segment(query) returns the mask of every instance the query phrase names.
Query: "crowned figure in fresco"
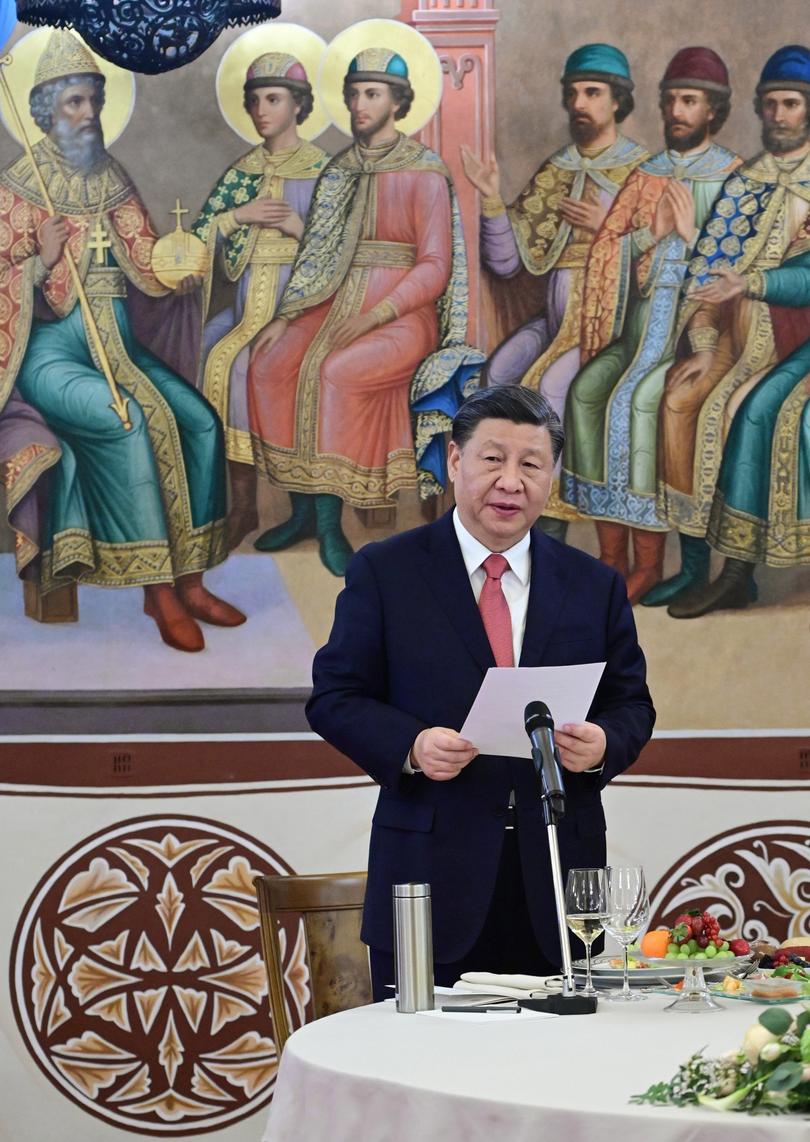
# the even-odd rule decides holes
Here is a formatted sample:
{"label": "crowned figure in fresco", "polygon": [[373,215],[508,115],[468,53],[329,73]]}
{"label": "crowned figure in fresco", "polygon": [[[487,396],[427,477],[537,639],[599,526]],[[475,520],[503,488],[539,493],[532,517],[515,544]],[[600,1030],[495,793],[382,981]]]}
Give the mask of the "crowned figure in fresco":
{"label": "crowned figure in fresco", "polygon": [[[100,116],[105,100],[105,76],[84,44],[69,31],[54,31],[38,61],[30,94],[30,113],[45,137],[0,174],[0,315],[0,400],[5,406],[0,456],[5,461],[9,519],[17,534],[17,571],[36,567],[43,592],[74,581],[106,587],[144,587],[144,611],[154,619],[166,644],[187,652],[203,649],[204,639],[197,620],[229,627],[245,621],[243,613],[206,591],[202,573],[226,558],[224,456],[221,425],[207,401],[135,338],[130,312],[140,299],[167,295],[150,267],[156,233],[129,175],[105,148]],[[48,430],[44,445],[30,437],[34,422]],[[38,519],[22,502],[32,497],[42,506]]]}
{"label": "crowned figure in fresco", "polygon": [[[323,150],[300,136],[299,128],[312,119],[314,96],[308,73],[301,61],[289,51],[263,51],[243,73],[243,108],[262,141],[227,168],[208,197],[191,231],[207,245],[211,256],[204,286],[204,309],[211,310],[212,287],[217,286],[225,301],[204,328],[201,379],[202,390],[224,423],[232,505],[228,517],[228,544],[231,549],[258,526],[256,475],[248,421],[247,384],[249,343],[272,319],[291,272],[316,181],[329,156]],[[279,47],[292,40],[292,47],[306,47],[315,67],[324,45],[318,37],[304,28],[256,29],[237,40],[223,59],[219,72],[227,78],[242,39],[255,45],[261,38]],[[227,118],[242,131],[222,91],[220,101]],[[315,115],[315,130],[322,130],[328,121],[323,115]]]}
{"label": "crowned figure in fresco", "polygon": [[[350,114],[354,143],[330,161],[317,184],[297,258],[273,323],[256,339],[248,380],[249,418],[259,473],[291,494],[291,518],[261,535],[254,546],[263,551],[276,551],[317,535],[322,563],[336,575],[343,575],[352,550],[341,529],[342,504],[368,509],[390,504],[399,491],[419,488],[424,495],[441,490],[440,441],[465,376],[476,373],[483,356],[466,345],[467,283],[464,240],[449,171],[438,156],[397,129],[415,100],[406,57],[389,47],[366,47],[342,64],[343,97]],[[415,45],[413,50],[433,53],[421,36],[392,22],[392,35]],[[444,413],[437,410],[450,388],[455,393]],[[350,38],[362,24],[344,34]]]}
{"label": "crowned figure in fresco", "polygon": [[[580,335],[586,261],[596,234],[620,188],[649,152],[617,130],[634,108],[633,83],[628,60],[620,50],[609,44],[597,43],[580,46],[567,58],[561,78],[563,107],[568,112],[571,143],[555,152],[540,166],[513,204],[507,207],[500,193],[500,172],[494,157],[486,162],[462,147],[464,172],[482,196],[481,257],[486,269],[506,282],[496,291],[496,305],[509,326],[511,313],[522,308],[524,297],[535,297],[532,280],[543,288],[543,304],[493,351],[481,373],[487,385],[522,384],[539,389],[562,419],[569,387],[580,366]],[[576,510],[559,499],[559,461],[551,497],[538,526],[563,541],[569,521],[578,517]]]}
{"label": "crowned figure in fresco", "polygon": [[[583,368],[572,383],[566,413],[561,489],[563,499],[597,524],[600,558],[626,574],[629,599],[634,604],[661,579],[668,522],[658,516],[656,501],[656,444],[658,413],[666,371],[674,358],[679,292],[699,232],[724,181],[742,160],[714,140],[729,115],[731,92],[726,64],[712,49],[697,46],[682,49],[670,60],[660,84],[660,103],[666,148],[638,166],[620,191],[591,248],[585,284],[582,336]],[[633,571],[629,571],[629,539],[633,548]]]}
{"label": "crowned figure in fresco", "polygon": [[[736,548],[758,558],[739,558],[732,553],[736,543],[719,515],[712,528],[729,558],[715,584],[709,583],[710,551],[707,535],[727,436],[739,409],[762,407],[754,392],[767,374],[774,385],[772,367],[787,357],[810,337],[810,310],[782,305],[775,285],[766,287],[763,275],[810,249],[810,49],[797,44],[778,49],[764,65],[756,92],[755,108],[762,122],[763,151],[728,177],[700,234],[688,272],[680,317],[690,352],[670,368],[660,411],[658,509],[664,521],[679,530],[683,564],[677,574],[654,587],[641,602],[650,605],[668,605],[668,613],[675,618],[693,618],[720,608],[744,609],[757,594],[752,571],[768,544],[758,550],[753,535],[761,536],[762,497],[742,493],[730,466],[726,466],[725,487],[737,486],[732,499],[746,516],[751,504],[751,538]],[[729,296],[699,289],[714,272],[726,270],[746,276],[747,290]],[[739,445],[747,436],[734,434],[732,457],[740,458]],[[786,509],[786,488],[777,490],[778,510]]]}

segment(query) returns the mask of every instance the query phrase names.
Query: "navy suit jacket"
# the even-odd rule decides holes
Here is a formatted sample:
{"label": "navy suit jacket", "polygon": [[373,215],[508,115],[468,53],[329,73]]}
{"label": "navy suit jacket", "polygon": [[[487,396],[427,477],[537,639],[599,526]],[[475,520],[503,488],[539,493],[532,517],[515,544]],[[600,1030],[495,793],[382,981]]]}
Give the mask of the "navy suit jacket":
{"label": "navy suit jacket", "polygon": [[[449,512],[434,523],[362,548],[351,561],[328,643],[316,654],[313,668],[314,690],[306,710],[312,728],[361,767],[381,786],[371,834],[363,940],[385,952],[392,949],[391,885],[403,882],[428,882],[432,886],[435,960],[442,963],[461,959],[478,937],[491,902],[504,836],[504,818],[511,789],[515,794],[521,862],[530,914],[542,951],[553,962],[560,963],[547,838],[532,761],[479,754],[454,780],[439,782],[401,771],[419,731],[434,725],[460,730],[488,668],[495,665]],[[604,866],[606,851],[600,788],[634,761],[651,734],[655,715],[645,680],[645,666],[623,580],[618,573],[577,549],[559,544],[536,529],[531,532],[531,582],[520,666],[561,665],[603,661],[607,664],[587,719],[603,727],[608,745],[601,774],[564,774],[568,808],[558,830],[562,868]]]}

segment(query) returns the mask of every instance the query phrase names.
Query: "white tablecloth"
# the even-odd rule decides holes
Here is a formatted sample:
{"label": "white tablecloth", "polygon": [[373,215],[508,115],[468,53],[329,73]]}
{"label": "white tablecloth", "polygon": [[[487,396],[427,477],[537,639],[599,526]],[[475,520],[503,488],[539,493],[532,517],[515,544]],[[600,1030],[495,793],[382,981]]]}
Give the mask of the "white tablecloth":
{"label": "white tablecloth", "polygon": [[810,1120],[801,1116],[763,1117],[685,1108],[629,1105],[628,1098],[657,1081],[668,1080],[691,1053],[705,1045],[710,1057],[738,1047],[748,1026],[757,1021],[761,1006],[728,1000],[719,1013],[675,1014],[662,1011],[669,999],[649,994],[645,1001],[628,1005],[601,1001],[596,1015],[527,1021],[493,1014],[490,1022],[463,1023],[463,1017],[450,1020],[397,1014],[392,1003],[372,1005],[321,1019],[297,1031],[285,1046],[264,1142],[419,1142],[529,1142],[557,1138],[570,1142],[777,1142],[809,1142]]}

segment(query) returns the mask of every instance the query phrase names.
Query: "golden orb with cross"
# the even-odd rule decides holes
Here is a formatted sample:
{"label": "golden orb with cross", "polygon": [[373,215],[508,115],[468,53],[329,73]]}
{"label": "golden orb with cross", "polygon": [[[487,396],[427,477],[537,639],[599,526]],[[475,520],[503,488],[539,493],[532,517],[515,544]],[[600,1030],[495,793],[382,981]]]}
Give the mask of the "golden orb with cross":
{"label": "golden orb with cross", "polygon": [[152,253],[151,266],[155,275],[162,284],[174,290],[180,282],[191,275],[204,275],[208,268],[208,252],[204,243],[194,235],[184,230],[182,224],[182,215],[187,214],[188,210],[182,207],[179,197],[174,210],[170,212],[177,218],[176,229],[155,242]]}

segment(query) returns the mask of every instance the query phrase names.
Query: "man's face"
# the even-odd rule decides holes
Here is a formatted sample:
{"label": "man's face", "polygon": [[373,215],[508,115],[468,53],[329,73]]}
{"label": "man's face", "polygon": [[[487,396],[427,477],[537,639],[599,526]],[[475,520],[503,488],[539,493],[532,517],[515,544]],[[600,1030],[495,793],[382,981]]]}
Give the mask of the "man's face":
{"label": "man's face", "polygon": [[569,116],[569,127],[571,136],[575,143],[586,144],[614,123],[618,104],[614,98],[609,84],[596,81],[581,81],[565,82],[563,89],[563,102]]}
{"label": "man's face", "polygon": [[392,86],[385,82],[363,82],[346,85],[345,97],[351,118],[351,128],[354,136],[361,139],[375,134],[386,127],[394,127],[394,116],[398,106]]}
{"label": "man's face", "polygon": [[258,134],[265,140],[270,140],[282,134],[295,124],[298,111],[298,107],[290,90],[284,87],[258,87],[248,93],[246,101],[248,113]]}
{"label": "man's face", "polygon": [[543,512],[550,493],[554,468],[551,438],[547,428],[496,418],[488,418],[479,422],[472,436],[461,448],[451,440],[448,453],[448,469],[461,521],[470,533],[490,550],[498,552],[507,550],[523,537]]}
{"label": "man's face", "polygon": [[102,91],[92,81],[82,80],[63,89],[56,98],[54,108],[50,137],[69,161],[77,166],[85,168],[93,165],[104,152],[103,135],[100,118],[103,101]]}
{"label": "man's face", "polygon": [[661,106],[666,144],[670,148],[680,152],[690,151],[705,142],[709,135],[709,127],[715,116],[706,94],[703,90],[684,87],[667,89],[661,95]]}
{"label": "man's face", "polygon": [[761,98],[762,136],[765,149],[774,154],[790,153],[802,147],[810,137],[807,108],[804,95],[800,92],[788,90],[776,90],[765,92]]}

